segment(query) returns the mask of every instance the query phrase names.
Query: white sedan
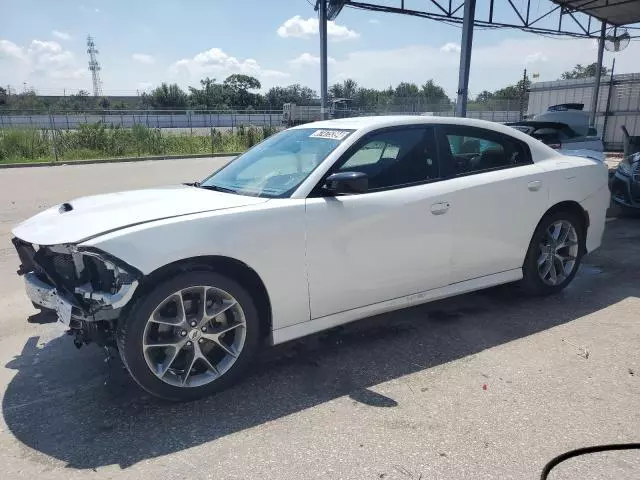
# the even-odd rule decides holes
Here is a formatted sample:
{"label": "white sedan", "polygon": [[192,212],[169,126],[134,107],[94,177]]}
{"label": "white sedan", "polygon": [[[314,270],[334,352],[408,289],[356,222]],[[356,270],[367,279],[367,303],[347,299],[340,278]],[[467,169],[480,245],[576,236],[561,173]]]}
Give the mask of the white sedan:
{"label": "white sedan", "polygon": [[583,256],[600,245],[609,198],[607,167],[603,163],[586,158],[564,156],[540,142],[510,127],[477,120],[418,116],[380,117],[317,121],[275,134],[199,183],[79,198],[49,209],[23,222],[13,230],[29,297],[36,305],[54,310],[75,337],[75,342],[117,347],[127,369],[140,386],[156,396],[174,400],[197,398],[223,388],[240,376],[262,343],[276,344],[376,314],[505,283],[519,282],[526,293],[543,294],[558,292],[571,282]]}

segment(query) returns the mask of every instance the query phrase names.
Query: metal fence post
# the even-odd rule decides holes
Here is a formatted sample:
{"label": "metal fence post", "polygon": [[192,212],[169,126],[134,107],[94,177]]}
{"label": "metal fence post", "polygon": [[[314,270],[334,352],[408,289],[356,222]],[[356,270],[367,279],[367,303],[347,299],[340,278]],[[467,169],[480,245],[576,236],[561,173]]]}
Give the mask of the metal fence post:
{"label": "metal fence post", "polygon": [[56,136],[55,123],[52,112],[50,110],[49,113],[50,125],[52,137],[52,147],[54,158],[54,162],[58,162],[58,156],[56,140]]}

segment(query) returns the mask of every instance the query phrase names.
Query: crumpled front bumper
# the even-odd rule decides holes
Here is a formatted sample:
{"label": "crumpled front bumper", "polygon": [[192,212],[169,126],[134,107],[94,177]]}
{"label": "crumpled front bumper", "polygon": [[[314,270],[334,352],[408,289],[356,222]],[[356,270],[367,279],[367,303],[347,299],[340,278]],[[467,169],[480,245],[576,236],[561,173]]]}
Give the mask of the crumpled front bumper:
{"label": "crumpled front bumper", "polygon": [[37,275],[33,272],[30,272],[24,275],[25,286],[27,295],[34,304],[47,309],[55,310],[58,298],[56,288],[39,279]]}
{"label": "crumpled front bumper", "polygon": [[73,319],[79,321],[94,322],[104,320],[114,320],[119,317],[123,307],[130,301],[139,284],[140,272],[103,252],[92,250],[79,250],[74,245],[49,246],[41,247],[32,245],[14,237],[13,242],[17,250],[21,263],[18,273],[24,277],[26,294],[36,306],[57,311],[61,321],[67,325]]}

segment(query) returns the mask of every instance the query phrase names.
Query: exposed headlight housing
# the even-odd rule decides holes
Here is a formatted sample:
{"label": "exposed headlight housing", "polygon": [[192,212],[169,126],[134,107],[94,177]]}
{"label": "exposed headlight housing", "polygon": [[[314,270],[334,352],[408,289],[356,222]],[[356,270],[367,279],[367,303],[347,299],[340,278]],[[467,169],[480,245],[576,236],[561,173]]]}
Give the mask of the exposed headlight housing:
{"label": "exposed headlight housing", "polygon": [[90,248],[73,248],[71,252],[79,278],[86,279],[86,283],[76,286],[73,293],[82,295],[83,299],[99,307],[109,307],[113,309],[121,308],[129,301],[138,285],[139,273],[131,267],[101,251]]}

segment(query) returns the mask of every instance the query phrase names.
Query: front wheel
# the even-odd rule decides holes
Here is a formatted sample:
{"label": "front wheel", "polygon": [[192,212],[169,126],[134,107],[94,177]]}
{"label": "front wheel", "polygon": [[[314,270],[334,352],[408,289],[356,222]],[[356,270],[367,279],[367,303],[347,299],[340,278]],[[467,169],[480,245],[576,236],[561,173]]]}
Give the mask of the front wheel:
{"label": "front wheel", "polygon": [[585,239],[584,227],[578,216],[571,212],[563,211],[546,215],[541,221],[535,231],[528,250],[523,267],[523,278],[521,285],[527,293],[535,295],[546,295],[558,292],[565,288],[573,279],[580,265]]}
{"label": "front wheel", "polygon": [[118,327],[118,345],[123,362],[136,382],[151,394],[169,400],[178,401],[189,400],[205,396],[226,387],[243,373],[258,347],[260,331],[258,313],[248,292],[233,280],[213,272],[197,271],[180,274],[158,285],[137,301]]}

